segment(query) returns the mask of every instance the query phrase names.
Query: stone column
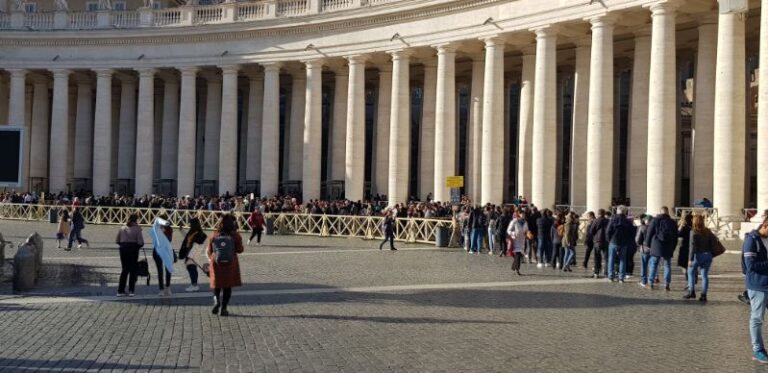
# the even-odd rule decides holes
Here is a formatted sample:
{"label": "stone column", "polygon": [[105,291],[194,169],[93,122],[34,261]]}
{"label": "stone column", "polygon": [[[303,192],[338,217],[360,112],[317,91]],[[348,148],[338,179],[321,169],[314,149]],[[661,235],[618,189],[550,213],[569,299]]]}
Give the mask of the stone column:
{"label": "stone column", "polygon": [[349,72],[348,92],[347,96],[346,133],[345,194],[345,198],[354,201],[363,200],[364,196],[365,168],[365,156],[366,152],[365,143],[365,56],[353,56],[348,58]]}
{"label": "stone column", "polygon": [[112,80],[113,70],[109,69],[95,70],[97,76],[96,95],[96,102],[94,124],[94,136],[93,147],[94,151],[93,164],[93,194],[96,196],[104,196],[109,195],[110,191],[111,178],[112,134]]}
{"label": "stone column", "polygon": [[392,77],[391,66],[379,67],[378,95],[376,111],[377,115],[376,124],[376,143],[374,181],[375,187],[374,192],[381,195],[388,195],[389,171],[389,152],[391,101],[392,97],[391,91]]}
{"label": "stone column", "polygon": [[652,13],[652,28],[649,79],[648,121],[647,184],[647,211],[655,215],[663,205],[673,209],[675,200],[675,178],[669,175],[675,175],[676,163],[676,122],[677,114],[676,89],[677,85],[676,76],[675,12],[676,5],[669,3],[656,3],[649,7]]}
{"label": "stone column", "polygon": [[219,175],[219,151],[221,127],[222,103],[222,82],[221,77],[214,73],[206,76],[207,83],[206,104],[206,113],[204,135],[204,143],[203,180],[216,180]]}
{"label": "stone column", "polygon": [[476,203],[480,201],[481,193],[481,173],[482,157],[481,153],[482,145],[482,123],[485,58],[485,54],[476,54],[472,60],[472,74],[470,92],[470,103],[468,119],[468,151],[467,178],[465,178],[465,183],[467,187],[467,195]]}
{"label": "stone column", "polygon": [[763,13],[762,10],[768,10],[768,0],[762,0],[761,3],[759,58],[760,63],[758,77],[758,82],[765,82],[758,86],[757,151],[757,199],[757,207],[759,212],[763,211],[768,208],[768,165],[765,160],[768,160],[768,84],[764,84],[768,81],[768,13]]}
{"label": "stone column", "polygon": [[691,158],[692,166],[692,193],[691,198],[692,202],[705,197],[711,200],[713,191],[714,135],[714,115],[715,81],[712,77],[716,76],[715,64],[717,56],[716,50],[717,40],[717,18],[713,13],[712,16],[702,17],[698,28],[699,34],[695,75],[694,112],[693,125],[692,154]]}
{"label": "stone column", "polygon": [[139,87],[137,115],[136,134],[135,195],[141,196],[142,195],[152,194],[154,165],[153,163],[154,155],[154,81],[155,69],[147,68],[143,69],[138,69],[139,75]]}
{"label": "stone column", "polygon": [[31,129],[29,134],[30,138],[30,160],[29,177],[47,177],[48,171],[48,154],[50,109],[48,79],[44,77],[40,77],[33,82],[33,105]]}
{"label": "stone column", "polygon": [[338,68],[335,74],[335,82],[333,106],[333,118],[330,142],[330,180],[344,180],[346,168],[345,164],[346,150],[346,138],[347,114],[349,69],[345,66]]}
{"label": "stone column", "polygon": [[635,33],[635,46],[632,73],[630,117],[629,127],[627,167],[630,181],[627,185],[628,193],[632,206],[646,206],[647,170],[648,132],[648,122],[649,76],[651,47],[650,28],[645,27]]}
{"label": "stone column", "polygon": [[424,201],[428,193],[433,192],[435,173],[435,111],[437,64],[431,55],[424,64],[424,79],[422,109],[422,117],[420,129],[419,154],[419,172],[418,189],[417,196]]}
{"label": "stone column", "polygon": [[26,126],[26,117],[25,106],[26,94],[25,90],[27,69],[7,69],[11,76],[9,99],[9,103],[8,124],[18,126]]}
{"label": "stone column", "polygon": [[488,203],[499,204],[503,202],[503,170],[499,165],[499,152],[503,149],[504,141],[503,112],[504,106],[501,100],[504,96],[503,92],[504,82],[504,45],[503,40],[497,37],[485,39],[485,61],[482,126],[482,147],[481,152],[482,156],[481,173],[481,198],[479,202],[483,204]]}
{"label": "stone column", "polygon": [[716,156],[713,163],[714,176],[713,181],[713,204],[718,210],[719,217],[742,217],[744,202],[746,140],[745,105],[746,60],[745,51],[745,18],[743,14],[730,13],[726,14],[720,13],[719,18],[716,60],[714,114],[714,143],[713,152]]}
{"label": "stone column", "polygon": [[322,151],[322,68],[323,64],[321,60],[305,61],[306,79],[303,136],[302,183],[302,200],[307,201],[320,198],[321,187]]}
{"label": "stone column", "polygon": [[196,153],[197,121],[196,108],[197,104],[196,89],[197,67],[185,67],[180,69],[181,77],[181,95],[179,103],[178,142],[177,171],[177,196],[183,196],[188,195],[193,196],[195,189]]}
{"label": "stone column", "polygon": [[121,95],[119,133],[118,158],[118,179],[133,179],[135,170],[136,130],[136,80],[130,76],[123,76],[121,79]]}
{"label": "stone column", "polygon": [[163,116],[162,128],[161,175],[161,179],[177,179],[178,154],[179,118],[179,83],[177,77],[164,77]]}
{"label": "stone column", "polygon": [[276,63],[263,64],[264,68],[264,90],[262,130],[262,139],[270,139],[267,141],[262,141],[261,156],[261,166],[260,193],[262,197],[271,197],[278,194],[279,180],[279,116],[280,103],[279,100],[280,91],[279,82],[280,64]]}
{"label": "stone column", "polygon": [[50,137],[56,141],[50,141],[49,168],[49,192],[54,193],[66,191],[67,179],[67,154],[69,147],[68,129],[69,115],[69,80],[70,70],[53,70],[53,95],[51,117],[51,128]]}
{"label": "stone column", "polygon": [[261,172],[261,150],[263,137],[262,136],[263,103],[264,99],[264,78],[262,73],[250,73],[249,78],[248,124],[246,152],[246,180],[259,180]]}
{"label": "stone column", "polygon": [[591,19],[592,43],[590,65],[591,71],[589,85],[589,100],[587,142],[587,177],[586,181],[587,201],[587,211],[596,211],[601,208],[610,208],[613,191],[613,166],[614,154],[613,149],[614,135],[613,42],[613,25],[614,19],[609,15],[596,17]]}
{"label": "stone column", "polygon": [[77,105],[76,116],[74,166],[74,178],[92,178],[93,143],[93,113],[93,98],[92,85],[90,81],[81,78],[77,85]]}
{"label": "stone column", "polygon": [[220,135],[218,179],[218,188],[220,196],[229,193],[234,195],[237,191],[237,179],[238,133],[237,123],[238,115],[237,109],[238,97],[238,72],[241,66],[235,65],[219,66],[222,70],[222,82],[220,131]]}
{"label": "stone column", "polygon": [[531,189],[532,177],[531,172],[532,162],[533,118],[534,98],[536,58],[535,54],[536,50],[536,46],[530,46],[522,49],[522,66],[520,92],[519,127],[518,132],[518,150],[517,184],[517,195],[527,197],[530,201],[531,195]]}
{"label": "stone column", "polygon": [[410,77],[409,66],[411,53],[407,50],[399,50],[391,53],[393,66],[391,97],[389,152],[389,171],[388,202],[390,206],[400,203],[408,201],[410,167],[409,163],[410,141]]}
{"label": "stone column", "polygon": [[588,117],[590,97],[589,91],[590,83],[590,58],[591,52],[590,39],[577,41],[573,85],[573,107],[571,147],[570,201],[572,206],[585,206],[587,202],[587,156],[585,150],[587,146]]}
{"label": "stone column", "polygon": [[303,153],[303,134],[305,110],[306,78],[306,73],[303,68],[293,74],[293,81],[291,90],[290,115],[290,119],[289,132],[286,145],[288,149],[288,162],[284,164],[287,169],[288,180],[301,180],[303,167],[302,165]]}
{"label": "stone column", "polygon": [[535,30],[537,43],[535,69],[535,77],[532,146],[532,164],[531,171],[532,177],[530,201],[541,209],[546,208],[552,208],[555,202],[556,176],[556,111],[556,46],[557,42],[556,29],[549,27]]}
{"label": "stone column", "polygon": [[434,200],[439,202],[450,201],[450,191],[445,185],[446,177],[455,175],[456,166],[456,125],[455,121],[456,115],[456,103],[455,60],[456,52],[455,47],[448,45],[438,45],[437,50],[438,61],[437,70],[435,121],[435,145]]}

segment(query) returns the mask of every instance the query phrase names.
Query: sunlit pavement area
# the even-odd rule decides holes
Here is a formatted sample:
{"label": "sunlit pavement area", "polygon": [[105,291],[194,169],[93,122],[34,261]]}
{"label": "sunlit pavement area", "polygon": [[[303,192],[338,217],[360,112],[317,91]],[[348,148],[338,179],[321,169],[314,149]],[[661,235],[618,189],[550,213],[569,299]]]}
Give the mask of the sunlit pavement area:
{"label": "sunlit pavement area", "polygon": [[[115,298],[120,265],[115,240],[117,226],[87,226],[84,234],[91,246],[69,252],[56,248],[54,224],[27,222],[0,221],[0,231],[7,241],[18,243],[37,230],[45,239],[44,266],[37,288],[14,296],[10,281],[0,283],[0,371],[112,371],[345,372],[401,371],[630,372],[702,371],[723,372],[768,371],[751,361],[748,326],[749,308],[735,298],[744,289],[738,255],[726,254],[716,259],[713,267],[707,304],[682,299],[685,285],[681,270],[673,267],[672,291],[642,289],[637,283],[639,268],[624,285],[590,278],[591,271],[578,267],[571,274],[524,263],[520,278],[510,271],[511,259],[468,254],[461,250],[397,242],[398,251],[378,250],[378,241],[298,236],[265,236],[262,246],[251,245],[240,258],[244,287],[234,289],[229,318],[211,314],[212,299],[206,277],[201,274],[201,291],[186,294],[189,278],[181,262],[176,264],[171,297],[159,297],[151,249],[147,251],[153,281],[150,286],[140,277],[135,298]],[[577,261],[582,262],[584,247],[577,247]],[[182,236],[178,231],[173,239],[177,249]],[[728,248],[738,251],[740,243],[732,241]],[[6,258],[11,258],[16,249],[6,249]]]}

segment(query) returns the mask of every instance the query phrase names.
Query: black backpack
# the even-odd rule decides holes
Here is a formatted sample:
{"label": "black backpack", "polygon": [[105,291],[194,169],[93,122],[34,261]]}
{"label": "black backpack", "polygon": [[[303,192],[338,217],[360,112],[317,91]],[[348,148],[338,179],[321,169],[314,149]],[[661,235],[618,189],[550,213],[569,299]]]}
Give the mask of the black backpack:
{"label": "black backpack", "polygon": [[667,219],[659,219],[658,224],[657,231],[655,235],[656,237],[661,243],[667,245],[677,241],[677,230],[674,226],[674,223],[672,223]]}
{"label": "black backpack", "polygon": [[217,264],[230,264],[234,259],[235,249],[234,241],[230,235],[220,234],[213,242],[213,249],[214,259]]}

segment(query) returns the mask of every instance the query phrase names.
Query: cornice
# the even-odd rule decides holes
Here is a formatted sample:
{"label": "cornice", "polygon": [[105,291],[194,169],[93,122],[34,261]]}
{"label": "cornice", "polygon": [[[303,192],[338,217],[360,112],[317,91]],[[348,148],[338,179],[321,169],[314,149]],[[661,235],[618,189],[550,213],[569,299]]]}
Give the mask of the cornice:
{"label": "cornice", "polygon": [[[327,16],[310,16],[293,19],[287,25],[282,19],[278,25],[252,29],[254,22],[245,22],[227,26],[227,30],[221,30],[221,26],[203,26],[145,29],[116,30],[99,38],[99,30],[87,31],[45,31],[25,32],[22,38],[10,31],[4,32],[0,39],[0,46],[19,47],[61,47],[84,46],[111,46],[153,44],[173,44],[234,41],[265,37],[318,33],[372,27],[432,17],[473,8],[516,1],[517,0],[462,0],[399,11],[395,7],[393,12],[371,15],[365,12],[353,11],[348,14],[353,17],[323,21]],[[59,35],[69,33],[86,36],[82,37],[64,36]],[[134,35],[153,31],[154,35]],[[315,19],[316,23],[306,24]]]}

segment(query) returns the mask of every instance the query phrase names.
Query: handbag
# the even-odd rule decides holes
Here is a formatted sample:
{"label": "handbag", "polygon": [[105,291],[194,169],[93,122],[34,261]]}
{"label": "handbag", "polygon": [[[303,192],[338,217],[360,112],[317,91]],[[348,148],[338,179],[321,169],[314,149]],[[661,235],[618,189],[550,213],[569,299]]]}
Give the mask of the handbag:
{"label": "handbag", "polygon": [[533,240],[534,238],[534,234],[533,236],[532,230],[531,232],[530,230],[526,232],[526,238],[529,240]]}
{"label": "handbag", "polygon": [[137,263],[137,267],[136,270],[137,276],[142,277],[147,277],[147,286],[151,285],[150,284],[150,275],[149,268],[146,256],[146,251],[147,250],[143,249],[144,254],[144,258],[139,260]]}
{"label": "handbag", "polygon": [[714,240],[712,249],[712,254],[713,258],[723,254],[724,252],[725,254],[726,249],[719,239],[715,236],[713,235]]}

